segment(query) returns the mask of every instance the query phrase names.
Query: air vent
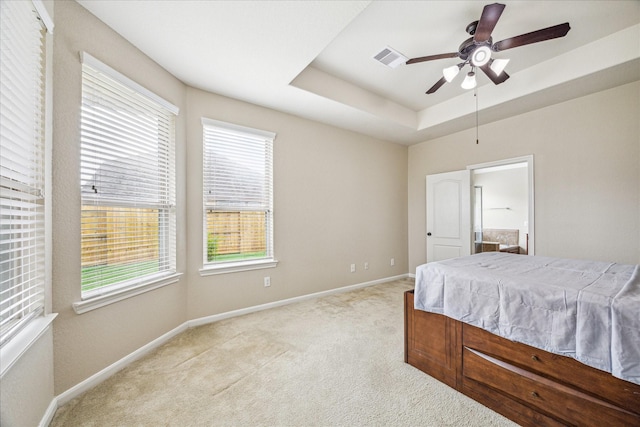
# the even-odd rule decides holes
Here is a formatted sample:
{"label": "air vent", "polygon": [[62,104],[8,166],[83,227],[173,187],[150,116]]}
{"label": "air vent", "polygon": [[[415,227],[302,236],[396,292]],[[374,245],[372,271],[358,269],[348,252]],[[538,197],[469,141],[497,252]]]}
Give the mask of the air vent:
{"label": "air vent", "polygon": [[374,59],[391,68],[395,68],[401,64],[404,64],[409,59],[397,51],[387,46],[380,52],[374,56]]}

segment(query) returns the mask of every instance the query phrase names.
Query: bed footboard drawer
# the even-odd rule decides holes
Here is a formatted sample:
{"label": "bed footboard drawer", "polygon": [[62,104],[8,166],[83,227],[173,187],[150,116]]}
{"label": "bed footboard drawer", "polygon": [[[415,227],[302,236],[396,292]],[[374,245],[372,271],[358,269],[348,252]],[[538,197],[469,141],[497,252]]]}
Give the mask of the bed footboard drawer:
{"label": "bed footboard drawer", "polygon": [[580,390],[588,390],[591,395],[604,396],[607,401],[617,406],[627,408],[640,415],[640,386],[630,382],[614,378],[609,373],[591,368],[569,357],[549,353],[524,344],[513,342],[473,326],[463,324],[463,346],[483,353],[505,362],[541,376]]}
{"label": "bed footboard drawer", "polygon": [[638,426],[640,422],[640,416],[624,410],[610,403],[574,388],[562,384],[485,354],[465,347],[463,351],[463,359],[462,376],[463,388],[483,390],[483,392],[500,393],[527,407],[533,408],[537,411],[559,421],[571,425],[598,426],[605,425],[628,426]]}
{"label": "bed footboard drawer", "polygon": [[573,362],[579,363],[572,359],[562,356],[542,351],[536,348],[508,340],[471,325],[463,324],[463,345],[467,347],[495,357],[503,359],[507,354],[509,359],[505,361],[522,367],[529,371],[533,371],[542,375],[554,378],[560,378],[564,377],[568,369],[574,368]]}

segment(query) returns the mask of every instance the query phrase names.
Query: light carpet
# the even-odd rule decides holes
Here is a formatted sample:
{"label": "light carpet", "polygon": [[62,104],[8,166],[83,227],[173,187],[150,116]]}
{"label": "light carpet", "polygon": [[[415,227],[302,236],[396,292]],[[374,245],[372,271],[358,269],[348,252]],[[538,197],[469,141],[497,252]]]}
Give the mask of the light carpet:
{"label": "light carpet", "polygon": [[512,422],[414,368],[404,363],[403,324],[403,291],[413,288],[413,280],[405,279],[253,313],[188,330],[92,389],[58,409],[51,426],[437,426],[515,426]]}

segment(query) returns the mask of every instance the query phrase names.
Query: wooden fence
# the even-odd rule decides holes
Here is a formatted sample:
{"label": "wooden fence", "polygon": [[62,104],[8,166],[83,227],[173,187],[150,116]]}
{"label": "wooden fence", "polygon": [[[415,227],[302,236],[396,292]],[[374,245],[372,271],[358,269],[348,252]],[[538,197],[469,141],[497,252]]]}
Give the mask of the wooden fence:
{"label": "wooden fence", "polygon": [[[82,211],[81,244],[81,261],[82,267],[123,264],[157,259],[159,252],[159,213],[156,209],[134,208],[122,208],[83,206]],[[222,255],[262,252],[266,250],[265,227],[264,212],[219,212],[207,211],[207,228],[209,244],[209,254]]]}
{"label": "wooden fence", "polygon": [[207,211],[207,229],[209,240],[209,245],[213,244],[215,248],[213,251],[215,255],[240,254],[266,251],[265,228],[265,212],[221,212]]}
{"label": "wooden fence", "polygon": [[82,210],[81,245],[81,261],[82,267],[123,264],[131,262],[147,261],[157,259],[159,252],[159,215],[157,210],[141,208],[120,208],[83,206]]}

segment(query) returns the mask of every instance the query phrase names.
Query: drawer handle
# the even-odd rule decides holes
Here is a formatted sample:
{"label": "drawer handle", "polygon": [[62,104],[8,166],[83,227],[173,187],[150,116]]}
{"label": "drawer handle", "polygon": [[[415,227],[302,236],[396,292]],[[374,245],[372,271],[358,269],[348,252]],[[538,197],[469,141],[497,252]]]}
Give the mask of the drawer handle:
{"label": "drawer handle", "polygon": [[531,358],[533,361],[539,361],[539,359],[537,355],[532,355]]}
{"label": "drawer handle", "polygon": [[537,392],[533,391],[532,390],[531,395],[534,398],[539,398],[539,394]]}

